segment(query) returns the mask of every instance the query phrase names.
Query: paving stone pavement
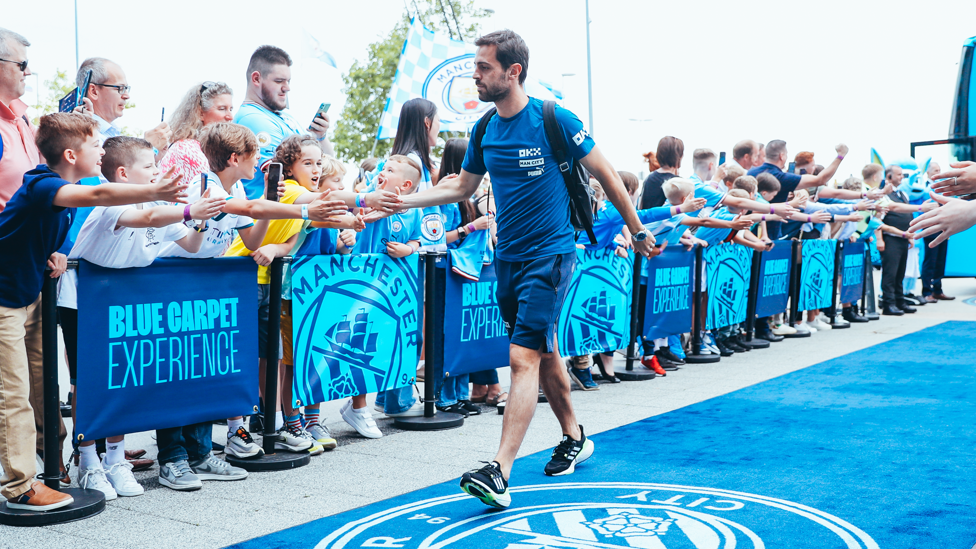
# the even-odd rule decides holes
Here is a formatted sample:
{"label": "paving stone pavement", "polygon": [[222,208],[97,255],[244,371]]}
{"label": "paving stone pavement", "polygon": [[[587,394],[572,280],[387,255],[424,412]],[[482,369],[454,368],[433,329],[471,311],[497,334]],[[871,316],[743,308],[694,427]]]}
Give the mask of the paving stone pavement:
{"label": "paving stone pavement", "polygon": [[[361,438],[339,418],[340,401],[323,406],[325,420],[339,442],[339,449],[313,458],[309,466],[284,472],[254,473],[244,482],[207,482],[200,492],[180,493],[163,487],[157,482],[158,467],[136,475],[146,490],[145,496],[113,500],[100,515],[78,522],[31,529],[0,526],[0,548],[69,547],[141,546],[158,548],[221,547],[460,477],[464,471],[493,456],[500,436],[502,419],[493,408],[484,407],[482,415],[470,417],[460,429],[435,432],[406,432],[393,428],[392,421],[376,413],[384,437],[373,441]],[[716,364],[691,365],[650,381],[602,385],[600,391],[573,391],[574,408],[590,435],[700,402],[950,320],[976,320],[976,307],[962,302],[976,295],[975,279],[945,280],[945,290],[959,299],[918,308],[918,314],[883,318],[879,321],[774,344],[769,349],[734,355]],[[519,456],[552,448],[561,438],[558,424],[545,403],[539,405]],[[127,448],[144,448],[155,459],[156,445],[150,433],[140,433],[126,437]],[[225,427],[214,426],[214,439],[222,443],[225,437]],[[500,371],[503,387],[508,385],[508,369]],[[623,361],[618,357],[614,368],[623,370]],[[591,463],[599,465],[599,447]],[[924,367],[924,357],[919,357],[919,367]],[[61,387],[66,392],[66,378]]]}

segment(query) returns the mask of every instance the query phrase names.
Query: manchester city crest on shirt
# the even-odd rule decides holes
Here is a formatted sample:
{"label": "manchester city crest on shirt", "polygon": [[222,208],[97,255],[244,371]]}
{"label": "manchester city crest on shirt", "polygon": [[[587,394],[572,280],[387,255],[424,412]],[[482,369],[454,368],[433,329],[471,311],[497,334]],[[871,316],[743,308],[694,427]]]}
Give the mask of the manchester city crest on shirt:
{"label": "manchester city crest on shirt", "polygon": [[426,240],[435,242],[441,240],[444,236],[444,229],[442,220],[440,214],[436,213],[430,213],[423,216],[421,224],[422,235]]}
{"label": "manchester city crest on shirt", "polygon": [[267,132],[259,132],[256,136],[257,141],[260,148],[268,147],[271,143],[271,135]]}
{"label": "manchester city crest on shirt", "polygon": [[482,504],[464,494],[445,496],[394,507],[338,528],[318,544],[320,548],[358,547],[531,549],[610,549],[618,547],[665,549],[764,549],[768,547],[878,549],[877,543],[863,531],[840,518],[801,504],[754,494],[703,487],[620,482],[606,483],[560,483],[509,488],[518,506],[499,512],[486,512]]}

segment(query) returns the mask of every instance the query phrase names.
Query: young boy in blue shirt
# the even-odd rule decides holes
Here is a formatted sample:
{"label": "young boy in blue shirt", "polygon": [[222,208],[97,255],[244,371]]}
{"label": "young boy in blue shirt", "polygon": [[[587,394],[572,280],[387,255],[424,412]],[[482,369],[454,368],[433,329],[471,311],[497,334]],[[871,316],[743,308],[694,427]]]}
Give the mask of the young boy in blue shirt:
{"label": "young boy in blue shirt", "polygon": [[149,185],[107,183],[96,186],[75,185],[82,178],[97,176],[103,151],[98,137],[97,124],[91,117],[72,113],[55,113],[42,117],[35,138],[39,151],[48,162],[26,173],[23,183],[0,214],[0,292],[0,385],[3,389],[3,404],[0,408],[0,458],[4,471],[0,492],[11,509],[45,511],[61,508],[74,502],[70,496],[52,490],[36,479],[35,443],[36,439],[35,413],[30,402],[31,379],[42,379],[41,315],[40,298],[45,268],[52,268],[52,277],[59,277],[66,270],[66,257],[55,253],[65,240],[77,207],[113,206],[158,201],[185,202],[185,187],[178,178]]}
{"label": "young boy in blue shirt", "polygon": [[[409,209],[368,224],[360,234],[353,249],[354,254],[371,254],[384,253],[396,258],[408,257],[420,248],[422,211],[418,209]],[[393,155],[387,161],[383,170],[377,176],[379,190],[394,192],[404,195],[415,193],[422,172],[415,162],[405,156]],[[382,407],[385,414],[391,417],[416,417],[423,414],[423,407],[413,396],[411,385],[401,388],[379,393],[376,400],[376,408]],[[382,434],[377,427],[367,406],[365,395],[356,395],[339,410],[342,418],[366,438],[381,438]]]}

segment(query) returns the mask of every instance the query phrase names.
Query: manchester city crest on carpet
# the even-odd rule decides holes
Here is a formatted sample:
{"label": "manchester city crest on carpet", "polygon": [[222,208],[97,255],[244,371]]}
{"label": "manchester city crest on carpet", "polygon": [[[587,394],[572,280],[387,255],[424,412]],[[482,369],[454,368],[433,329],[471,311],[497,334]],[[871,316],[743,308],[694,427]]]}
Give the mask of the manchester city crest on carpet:
{"label": "manchester city crest on carpet", "polygon": [[608,549],[618,547],[657,549],[763,549],[767,547],[877,549],[878,545],[866,533],[842,519],[798,503],[758,495],[701,487],[621,482],[548,484],[512,488],[514,507],[500,512],[486,511],[481,503],[463,494],[425,500],[380,512],[337,529],[318,544],[318,548],[387,547],[436,549],[459,548],[540,549]]}

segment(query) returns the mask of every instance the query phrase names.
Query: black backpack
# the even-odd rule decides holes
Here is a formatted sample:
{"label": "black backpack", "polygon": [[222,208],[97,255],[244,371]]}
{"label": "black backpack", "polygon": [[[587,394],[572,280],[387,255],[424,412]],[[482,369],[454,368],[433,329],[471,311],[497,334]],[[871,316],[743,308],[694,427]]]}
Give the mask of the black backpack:
{"label": "black backpack", "polygon": [[[585,169],[571,155],[555,114],[555,101],[543,101],[543,116],[546,135],[563,177],[570,199],[570,220],[576,232],[586,232],[592,244],[596,244],[597,240],[593,230],[593,191],[589,184],[589,176]],[[497,112],[493,106],[477,123],[473,135],[475,151],[484,163],[483,149],[481,145],[489,121]]]}

